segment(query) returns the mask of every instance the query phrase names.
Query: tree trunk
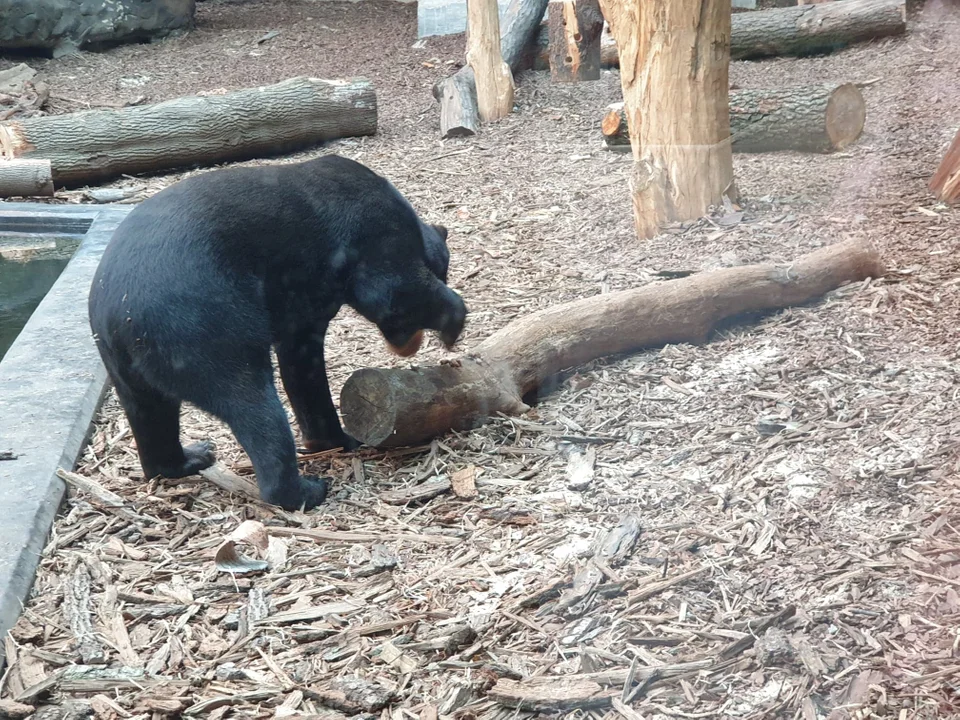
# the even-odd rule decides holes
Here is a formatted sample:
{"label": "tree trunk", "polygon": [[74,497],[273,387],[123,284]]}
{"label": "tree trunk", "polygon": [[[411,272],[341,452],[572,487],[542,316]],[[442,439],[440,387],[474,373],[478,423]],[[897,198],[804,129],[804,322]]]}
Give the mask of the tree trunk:
{"label": "tree trunk", "polygon": [[21,197],[54,196],[54,187],[52,179],[51,164],[49,160],[8,160],[0,159],[0,197]]}
{"label": "tree trunk", "polygon": [[960,131],[958,131],[936,172],[929,183],[929,188],[939,200],[949,203],[957,202],[960,198]]}
{"label": "tree trunk", "polygon": [[498,120],[510,113],[513,107],[514,89],[512,71],[502,58],[500,44],[499,10],[497,0],[467,0],[468,10],[468,24],[466,62],[473,71],[477,96],[477,106],[481,121],[490,122]]}
{"label": "tree trunk", "polygon": [[[827,153],[847,147],[860,136],[865,122],[866,106],[860,90],[852,83],[836,86],[813,85],[781,89],[745,90],[731,91],[729,97],[732,151],[744,153],[793,150],[802,152]],[[607,149],[630,149],[626,117],[621,102],[608,106],[601,125]]]}
{"label": "tree trunk", "polygon": [[550,0],[548,7],[548,19],[550,46],[549,50],[551,75],[554,82],[573,82],[599,80],[601,67],[601,39],[604,23],[598,0]]}
{"label": "tree trunk", "polygon": [[529,409],[522,398],[556,374],[604,356],[621,354],[670,343],[703,343],[720,322],[748,313],[771,310],[808,302],[846,283],[882,276],[883,269],[876,249],[858,241],[848,241],[812,252],[790,264],[745,266],[712,271],[631,290],[599,295],[551,307],[513,322],[479,344],[470,354],[448,364],[412,369],[362,369],[352,374],[342,389],[340,401],[346,432],[365,443],[377,446],[396,446],[422,443],[451,430],[468,430],[501,413],[516,415]]}
{"label": "tree trunk", "polygon": [[730,0],[644,0],[642,13],[636,0],[600,0],[620,52],[622,89],[635,165],[631,185],[636,230],[639,238],[653,238],[663,223],[690,220],[702,216],[711,205],[719,204],[723,196],[735,197],[731,148],[729,140],[728,78],[731,11]]}
{"label": "tree trunk", "polygon": [[[734,14],[731,19],[731,60],[742,60],[772,56],[804,55],[832,51],[850,44],[885,36],[903,34],[906,29],[906,10],[903,0],[844,0],[821,6],[816,5],[783,7]],[[533,70],[545,70],[549,68],[549,30],[546,22],[539,29],[531,50]],[[617,45],[605,28],[601,41],[601,66],[607,68],[619,67]]]}
{"label": "tree trunk", "polygon": [[108,179],[122,174],[154,171],[285,153],[335,138],[376,134],[377,126],[377,102],[373,85],[362,77],[339,82],[302,77],[263,87],[245,89],[221,95],[184,97],[153,105],[29,118],[0,125],[0,147],[9,148],[8,155],[15,158],[50,160],[55,183],[73,185]]}
{"label": "tree trunk", "polygon": [[[468,65],[455,74],[438,82],[433,89],[434,96],[441,104],[441,136],[445,138],[469,136],[476,133],[479,123],[474,73]],[[512,0],[505,14],[500,43],[502,57],[513,73],[517,73],[525,57],[530,41],[545,13],[548,0]]]}
{"label": "tree trunk", "polygon": [[906,28],[906,10],[904,0],[841,0],[843,1],[774,9],[738,14],[734,22],[734,30],[731,40],[731,59],[744,60],[769,56],[804,55],[834,51],[851,44],[885,36],[903,34]]}

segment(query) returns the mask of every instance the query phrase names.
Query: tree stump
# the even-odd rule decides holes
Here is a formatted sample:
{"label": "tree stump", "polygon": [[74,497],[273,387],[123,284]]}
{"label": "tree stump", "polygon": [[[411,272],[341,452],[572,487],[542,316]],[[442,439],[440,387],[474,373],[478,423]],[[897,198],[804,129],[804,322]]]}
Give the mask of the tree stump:
{"label": "tree stump", "polygon": [[550,0],[548,6],[549,48],[549,63],[553,82],[573,82],[599,80],[601,67],[601,39],[604,23],[598,0]]}
{"label": "tree stump", "polygon": [[719,204],[723,196],[735,198],[728,104],[729,83],[728,78],[731,13],[730,0],[644,0],[642,13],[634,0],[600,0],[620,52],[620,76],[634,161],[631,189],[636,230],[639,238],[654,238],[663,223],[694,219],[703,215],[711,205]]}
{"label": "tree stump", "polygon": [[121,175],[281,154],[339,137],[371,135],[377,131],[377,103],[373,85],[365,79],[331,81],[302,77],[263,87],[246,89],[220,95],[184,97],[152,105],[27,118],[0,124],[0,145],[8,158],[50,160],[55,184],[76,185],[112,178]]}
{"label": "tree stump", "polygon": [[[814,85],[780,89],[742,90],[730,91],[729,99],[732,152],[747,153],[785,151],[828,153],[847,147],[860,136],[865,123],[866,105],[860,90],[853,84],[834,85]],[[615,103],[608,107],[601,124],[605,145],[609,149],[629,149],[630,143],[623,103]]]}
{"label": "tree stump", "polygon": [[813,251],[789,264],[744,266],[722,269],[624,291],[608,293],[550,307],[513,322],[479,344],[470,354],[447,364],[411,369],[361,369],[352,374],[341,390],[340,405],[346,432],[368,445],[387,447],[419,444],[452,430],[469,430],[502,413],[515,416],[528,410],[524,397],[561,372],[605,356],[623,354],[669,343],[703,343],[719,323],[742,315],[805,303],[841,285],[884,274],[876,248],[854,240]]}
{"label": "tree stump", "polygon": [[514,89],[512,71],[502,58],[500,43],[499,12],[497,0],[467,0],[468,16],[467,48],[466,57],[467,64],[473,71],[477,97],[477,107],[481,121],[486,122],[496,121],[510,113],[513,108]]}

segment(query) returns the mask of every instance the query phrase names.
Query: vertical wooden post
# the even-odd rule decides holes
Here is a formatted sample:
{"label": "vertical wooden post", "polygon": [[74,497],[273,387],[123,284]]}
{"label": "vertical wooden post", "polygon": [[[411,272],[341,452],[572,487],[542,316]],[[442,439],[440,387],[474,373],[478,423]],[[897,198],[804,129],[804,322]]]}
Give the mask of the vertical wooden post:
{"label": "vertical wooden post", "polygon": [[599,0],[619,50],[621,81],[634,163],[631,187],[636,229],[640,238],[652,238],[663,223],[696,219],[725,196],[735,199],[729,117],[729,69],[731,22],[731,0]]}
{"label": "vertical wooden post", "polygon": [[476,86],[479,116],[482,121],[487,122],[498,120],[511,112],[513,107],[514,89],[512,73],[501,54],[498,0],[467,0],[468,21],[466,62],[474,72]]}
{"label": "vertical wooden post", "polygon": [[601,36],[604,22],[598,0],[550,0],[548,7],[549,61],[552,79],[556,82],[575,82],[596,80],[600,79],[601,59]]}
{"label": "vertical wooden post", "polygon": [[960,132],[959,130],[944,156],[937,170],[929,182],[929,188],[939,200],[949,203],[960,201]]}

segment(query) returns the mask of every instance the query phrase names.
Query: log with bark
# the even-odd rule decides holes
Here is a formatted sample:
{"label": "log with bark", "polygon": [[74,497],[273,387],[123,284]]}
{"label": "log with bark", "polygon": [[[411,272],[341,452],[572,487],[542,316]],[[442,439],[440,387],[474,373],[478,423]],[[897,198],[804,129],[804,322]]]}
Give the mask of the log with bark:
{"label": "log with bark", "polygon": [[50,160],[8,160],[0,158],[0,198],[19,197],[53,196],[54,192]]}
{"label": "log with bark", "polygon": [[[853,84],[836,85],[813,85],[779,89],[743,90],[729,91],[730,128],[733,151],[743,153],[793,150],[802,152],[827,153],[847,147],[859,137],[864,127],[866,112],[865,102],[859,89]],[[601,127],[605,147],[612,150],[631,150],[623,102],[609,105],[602,120]]]}
{"label": "log with bark", "polygon": [[[456,73],[438,82],[433,89],[433,95],[440,102],[441,110],[440,124],[442,138],[470,136],[478,133],[479,121],[474,73],[468,64]],[[503,18],[500,46],[502,58],[515,76],[527,55],[527,47],[545,13],[548,0],[512,0]]]}
{"label": "log with bark", "polygon": [[300,76],[271,86],[245,89],[220,95],[185,97],[151,105],[110,110],[93,110],[54,116],[35,117],[0,124],[0,152],[8,159],[42,159],[51,161],[54,182],[60,185],[74,185],[113,178],[125,173],[138,173],[285,153],[341,137],[371,135],[377,131],[377,102],[373,85],[363,77],[336,82]]}
{"label": "log with bark", "polygon": [[497,0],[467,0],[468,24],[466,62],[473,71],[477,96],[477,106],[480,118],[484,122],[496,121],[510,113],[513,107],[514,85],[511,68],[503,61],[500,44],[499,10]]}
{"label": "log with bark", "polygon": [[409,369],[362,369],[352,374],[341,391],[340,404],[346,431],[356,438],[372,446],[390,447],[417,444],[451,431],[473,429],[500,413],[514,416],[530,409],[523,399],[557,374],[602,357],[633,352],[670,343],[703,343],[719,323],[747,314],[768,311],[809,302],[842,285],[882,276],[883,269],[875,247],[856,241],[848,241],[814,251],[789,264],[765,264],[722,269],[634,289],[595,296],[548,308],[513,322],[479,344],[470,354],[438,366]]}
{"label": "log with bark", "polygon": [[599,0],[621,54],[620,79],[634,163],[630,184],[635,229],[640,239],[653,238],[666,223],[690,220],[701,217],[711,206],[738,197],[734,182],[728,106],[729,41],[731,22],[731,0],[644,0],[643,12],[638,12],[636,0]]}
{"label": "log with bark", "polygon": [[549,52],[551,76],[555,82],[573,82],[599,80],[601,67],[601,38],[604,22],[598,0],[550,0],[548,6]]}
{"label": "log with bark", "polygon": [[[834,51],[848,45],[881,37],[903,34],[906,29],[906,8],[903,0],[844,0],[823,5],[811,5],[776,8],[734,14],[731,19],[731,60],[745,60],[773,56],[806,55]],[[539,29],[530,50],[528,61],[536,71],[549,69],[549,26],[545,22]],[[605,27],[601,42],[601,66],[607,68],[620,67],[616,43]]]}
{"label": "log with bark", "polygon": [[960,201],[960,132],[959,130],[929,184],[929,188],[939,200],[949,203]]}

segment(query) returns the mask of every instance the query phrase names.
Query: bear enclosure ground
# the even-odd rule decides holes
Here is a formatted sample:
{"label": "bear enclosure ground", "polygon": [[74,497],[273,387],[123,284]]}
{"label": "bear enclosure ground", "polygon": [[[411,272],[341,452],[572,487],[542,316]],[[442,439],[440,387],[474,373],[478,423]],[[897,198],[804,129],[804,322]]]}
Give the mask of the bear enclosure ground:
{"label": "bear enclosure ground", "polygon": [[[463,58],[463,36],[417,40],[415,4],[251,1],[199,3],[197,29],[181,39],[32,62],[51,89],[52,113],[272,83],[297,75],[372,78],[380,101],[380,134],[269,162],[287,162],[333,151],[357,159],[389,177],[427,219],[450,227],[451,281],[471,308],[463,350],[515,318],[570,299],[663,281],[666,273],[792,258],[847,237],[868,237],[879,245],[889,271],[886,278],[841,289],[809,307],[788,309],[718,333],[708,345],[670,347],[584,366],[559,382],[530,414],[441,439],[420,451],[335,454],[306,462],[310,470],[334,477],[329,502],[312,514],[287,513],[226,494],[205,482],[145,483],[125,419],[110,395],[77,471],[126,500],[120,510],[75,490],[45,551],[32,597],[5,645],[10,662],[1,695],[37,704],[90,702],[98,717],[283,717],[294,713],[335,718],[328,682],[342,675],[380,682],[396,695],[383,713],[370,693],[339,710],[393,717],[509,718],[518,713],[488,691],[499,678],[559,678],[577,672],[604,684],[575,692],[615,691],[616,708],[559,708],[571,717],[712,718],[956,717],[960,666],[960,535],[958,326],[960,322],[960,213],[937,204],[924,187],[960,120],[960,9],[935,3],[911,17],[907,36],[853,47],[829,57],[732,63],[731,80],[741,88],[847,81],[866,83],[867,127],[855,145],[835,155],[734,155],[742,205],[637,242],[630,217],[628,156],[601,151],[599,125],[604,106],[621,98],[617,71],[580,85],[554,85],[545,72],[520,77],[516,112],[473,139],[441,142],[431,85]],[[268,570],[234,578],[214,566],[215,549],[244,519],[287,528],[360,532],[363,542],[316,542],[300,535],[274,538]],[[374,329],[346,310],[330,329],[327,357],[335,393],[355,368],[395,363]],[[252,473],[246,458],[224,426],[187,408],[183,433],[189,441],[213,437],[221,461],[240,475]],[[594,546],[626,517],[636,518],[641,530],[634,548],[594,567],[599,586],[579,594]],[[447,492],[405,504],[403,491],[455,473],[475,474],[478,497],[462,498]],[[142,199],[184,175],[168,174],[113,182]],[[447,356],[433,338],[415,362],[435,363]],[[84,676],[54,676],[65,667],[102,662]],[[653,667],[704,661],[678,676]],[[125,683],[118,668],[142,668],[146,675]],[[86,201],[79,190],[59,193],[56,201]],[[29,691],[53,676],[52,692]]]}

